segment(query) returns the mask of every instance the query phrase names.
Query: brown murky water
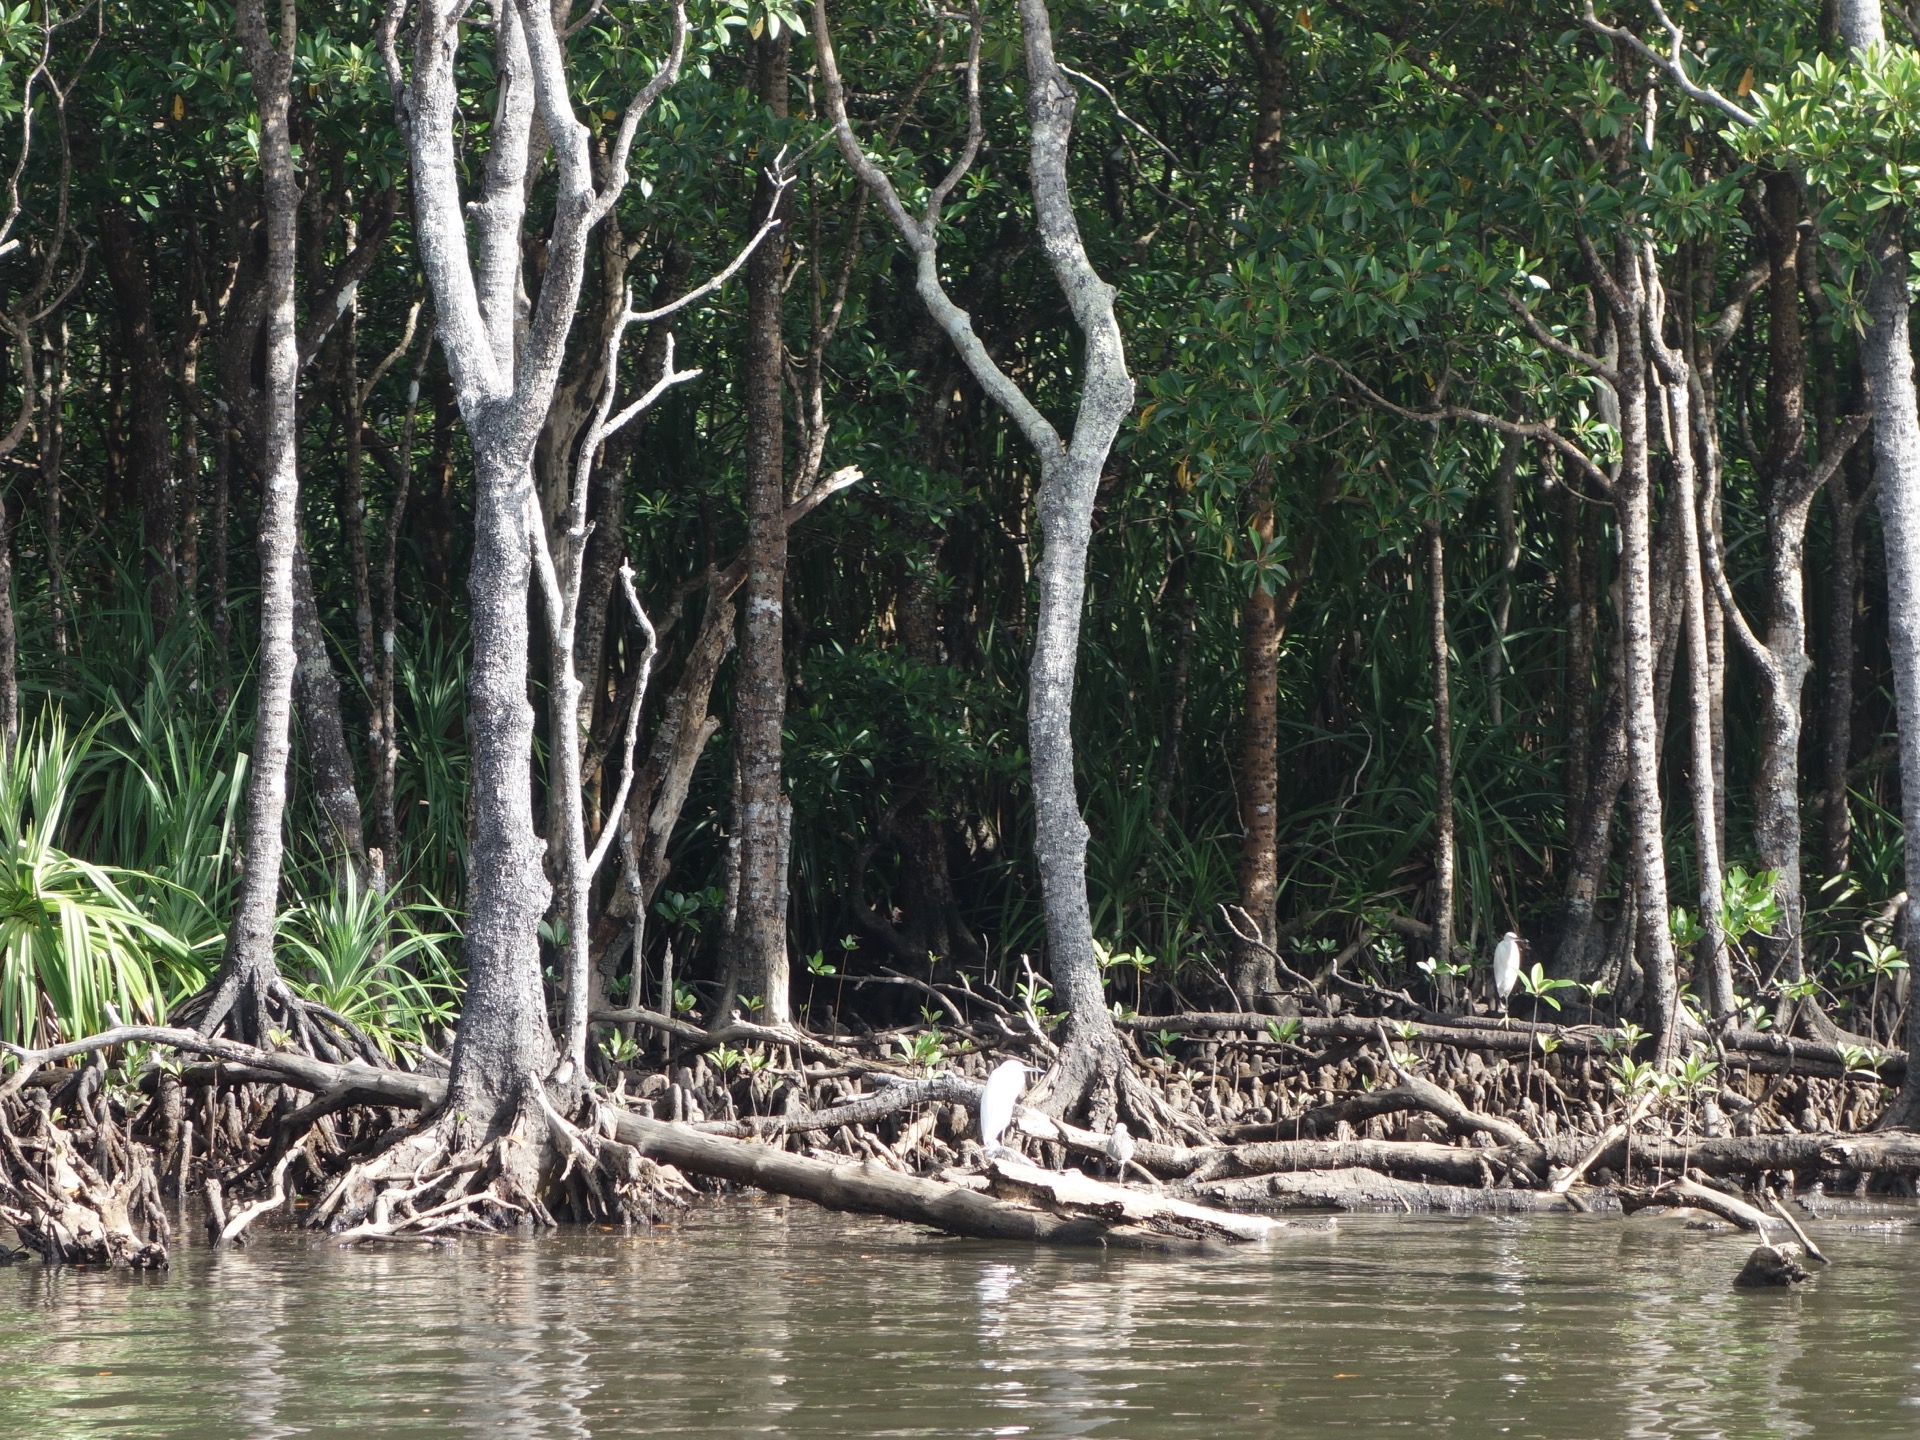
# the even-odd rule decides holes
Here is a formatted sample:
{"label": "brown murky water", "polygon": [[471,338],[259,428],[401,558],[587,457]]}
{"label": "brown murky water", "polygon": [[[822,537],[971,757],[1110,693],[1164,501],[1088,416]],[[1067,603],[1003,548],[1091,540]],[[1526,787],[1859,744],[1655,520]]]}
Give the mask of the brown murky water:
{"label": "brown murky water", "polygon": [[0,1269],[0,1436],[5,1440],[249,1440],[310,1435],[608,1440],[642,1436],[910,1436],[1287,1437],[1325,1434],[1487,1437],[1895,1437],[1920,1423],[1920,1233],[1903,1217],[1874,1230],[1832,1222],[1815,1233],[1837,1264],[1794,1294],[1737,1292],[1729,1284],[1749,1241],[1652,1220],[1353,1217],[1306,1223],[1266,1251],[1202,1260],[1071,1254],[935,1238],[899,1226],[749,1198],[697,1209],[679,1226],[649,1233],[567,1232],[555,1238],[350,1250],[307,1236],[265,1235],[241,1253],[186,1251],[160,1276],[46,1270],[36,1262]]}

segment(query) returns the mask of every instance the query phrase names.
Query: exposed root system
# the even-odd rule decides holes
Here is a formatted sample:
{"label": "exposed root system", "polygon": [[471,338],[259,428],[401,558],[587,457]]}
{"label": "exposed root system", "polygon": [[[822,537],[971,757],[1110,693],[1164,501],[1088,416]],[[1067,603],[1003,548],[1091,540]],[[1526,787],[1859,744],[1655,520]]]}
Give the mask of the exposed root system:
{"label": "exposed root system", "polygon": [[[1533,1027],[1525,1047],[1469,1044],[1434,1027],[1353,1025],[1235,1030],[1196,1015],[1153,1034],[1152,1054],[1125,1043],[1113,1074],[1093,1077],[1132,1136],[1120,1152],[1111,1131],[1062,1122],[1048,1103],[1018,1107],[997,1160],[982,1153],[977,1118],[985,1073],[999,1057],[982,1046],[933,1069],[905,1062],[888,1038],[728,1032],[738,1049],[676,1023],[663,1064],[607,1070],[599,1084],[529,1085],[479,1134],[436,1076],[263,1049],[186,1030],[130,1029],[29,1055],[0,1084],[0,1219],[50,1262],[130,1265],[163,1264],[171,1229],[162,1202],[206,1196],[215,1243],[243,1243],[250,1226],[283,1209],[348,1241],[415,1241],[574,1222],[651,1223],[701,1189],[742,1183],[983,1236],[1101,1244],[1212,1243],[1190,1210],[1336,1208],[1610,1211],[1660,1205],[1699,1208],[1818,1255],[1767,1185],[1910,1191],[1920,1167],[1920,1136],[1875,1130],[1882,1075],[1834,1067],[1823,1052],[1701,1056],[1685,1086],[1633,1091],[1632,1072],[1579,1031]],[[184,1068],[155,1062],[113,1079],[107,1051],[131,1039],[188,1053]],[[1099,1188],[1086,1172],[1113,1173],[1116,1152],[1141,1184]],[[1529,1031],[1462,1027],[1473,1040]]]}
{"label": "exposed root system", "polygon": [[343,1240],[420,1239],[450,1232],[493,1231],[554,1224],[553,1204],[574,1219],[616,1222],[653,1221],[692,1189],[681,1175],[614,1138],[612,1116],[590,1099],[580,1125],[561,1115],[539,1087],[531,1085],[502,1134],[476,1139],[448,1106],[400,1130],[371,1157],[351,1163],[330,1184],[313,1209],[308,1223],[337,1230]]}

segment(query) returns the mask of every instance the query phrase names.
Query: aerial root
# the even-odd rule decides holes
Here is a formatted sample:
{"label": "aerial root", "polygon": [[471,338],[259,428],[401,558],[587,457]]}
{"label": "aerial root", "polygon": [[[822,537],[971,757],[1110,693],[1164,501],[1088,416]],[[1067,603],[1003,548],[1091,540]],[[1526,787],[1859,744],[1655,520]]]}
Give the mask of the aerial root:
{"label": "aerial root", "polygon": [[370,1036],[351,1020],[321,1003],[299,996],[276,971],[257,976],[234,970],[178,1007],[177,1022],[209,1036],[221,1035],[273,1049],[292,1050],[336,1065],[358,1061],[378,1067],[391,1063]]}
{"label": "aerial root", "polygon": [[23,1107],[33,1122],[17,1134],[0,1105],[0,1221],[12,1227],[23,1242],[49,1262],[159,1269],[167,1264],[170,1231],[148,1150],[118,1134],[109,1112],[97,1118],[94,1161],[82,1157],[69,1133],[59,1124],[43,1092],[36,1092]]}
{"label": "aerial root", "polygon": [[583,1124],[564,1117],[539,1082],[530,1082],[505,1129],[490,1138],[471,1141],[444,1111],[408,1131],[378,1155],[353,1165],[334,1182],[314,1210],[309,1224],[334,1228],[343,1241],[426,1239],[456,1233],[493,1233],[523,1225],[553,1228],[555,1206],[576,1218],[620,1222],[655,1219],[666,1206],[682,1204],[692,1188],[675,1168],[656,1163],[613,1137],[613,1114],[587,1096]]}

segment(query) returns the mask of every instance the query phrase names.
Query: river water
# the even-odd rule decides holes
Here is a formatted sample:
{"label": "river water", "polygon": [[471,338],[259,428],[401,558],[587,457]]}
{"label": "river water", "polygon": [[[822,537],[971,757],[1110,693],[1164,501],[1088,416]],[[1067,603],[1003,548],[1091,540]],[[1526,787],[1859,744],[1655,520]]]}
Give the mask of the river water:
{"label": "river water", "polygon": [[1920,1424],[1920,1233],[1904,1215],[1876,1226],[1833,1220],[1814,1234],[1837,1263],[1795,1293],[1735,1291],[1730,1282],[1751,1240],[1654,1219],[1353,1217],[1303,1221],[1268,1248],[1203,1260],[1075,1253],[943,1239],[897,1225],[751,1197],[706,1205],[654,1232],[566,1231],[556,1237],[349,1249],[304,1234],[262,1234],[244,1251],[180,1250],[164,1275],[45,1270],[37,1261],[0,1268],[0,1440],[249,1440],[308,1435],[594,1440],[644,1436],[925,1436],[1272,1437],[1358,1435],[1569,1437],[1895,1437]]}

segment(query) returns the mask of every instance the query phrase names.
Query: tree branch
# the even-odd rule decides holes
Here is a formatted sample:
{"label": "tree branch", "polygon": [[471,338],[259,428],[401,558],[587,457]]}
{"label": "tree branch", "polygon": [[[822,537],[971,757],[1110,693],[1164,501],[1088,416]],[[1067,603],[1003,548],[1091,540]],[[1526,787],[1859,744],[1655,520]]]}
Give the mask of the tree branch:
{"label": "tree branch", "polygon": [[1575,465],[1610,502],[1613,496],[1611,478],[1582,449],[1568,440],[1549,423],[1515,421],[1463,406],[1447,405],[1423,411],[1410,409],[1390,401],[1367,385],[1338,361],[1326,356],[1319,357],[1331,365],[1373,406],[1401,417],[1426,423],[1442,421],[1465,421],[1515,437],[1543,440]]}
{"label": "tree branch", "polygon": [[1652,9],[1670,37],[1671,53],[1662,56],[1629,30],[1607,24],[1598,18],[1591,0],[1585,0],[1584,21],[1589,28],[1602,35],[1622,43],[1666,73],[1686,95],[1698,101],[1716,108],[1742,126],[1752,128],[1758,125],[1758,118],[1711,87],[1698,84],[1686,74],[1683,31],[1670,17],[1659,0],[1649,0]]}

